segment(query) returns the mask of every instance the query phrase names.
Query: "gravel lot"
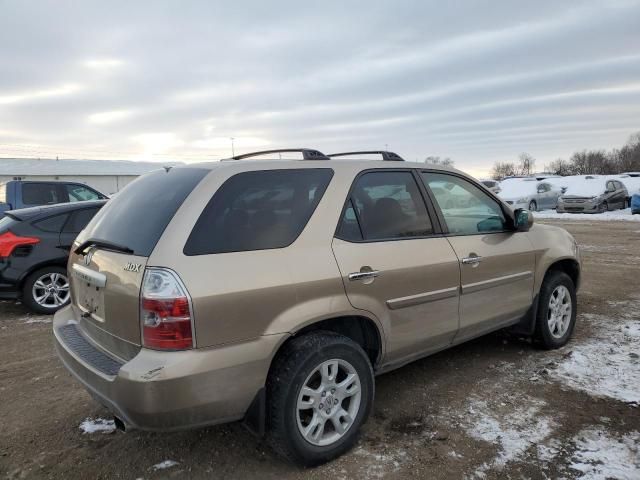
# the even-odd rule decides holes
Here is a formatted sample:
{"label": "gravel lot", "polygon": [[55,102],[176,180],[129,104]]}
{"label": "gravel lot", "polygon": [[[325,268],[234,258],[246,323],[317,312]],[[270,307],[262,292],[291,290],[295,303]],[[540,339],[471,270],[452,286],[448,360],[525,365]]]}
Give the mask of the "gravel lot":
{"label": "gravel lot", "polygon": [[417,362],[378,378],[375,409],[355,450],[326,466],[304,471],[282,462],[239,424],[173,434],[125,433],[113,431],[108,412],[93,402],[86,392],[66,373],[53,351],[49,318],[31,315],[19,304],[1,303],[0,313],[0,476],[11,478],[146,478],[301,478],[337,480],[351,478],[423,478],[446,479],[475,478],[537,478],[640,479],[640,288],[640,226],[634,222],[592,222],[581,220],[561,223],[574,234],[582,247],[584,266],[577,330],[573,342],[558,352],[543,352],[524,341],[499,332]]}

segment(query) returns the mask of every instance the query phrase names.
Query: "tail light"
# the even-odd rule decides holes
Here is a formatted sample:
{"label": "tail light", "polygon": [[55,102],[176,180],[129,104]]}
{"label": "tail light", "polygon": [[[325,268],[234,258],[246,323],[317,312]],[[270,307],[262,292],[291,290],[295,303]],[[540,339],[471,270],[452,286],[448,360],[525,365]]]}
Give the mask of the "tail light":
{"label": "tail light", "polygon": [[188,294],[176,274],[170,270],[159,268],[149,268],[145,270],[142,286],[140,316],[142,324],[143,345],[152,349],[169,350],[181,350],[193,348],[192,314]]}
{"label": "tail light", "polygon": [[11,254],[17,247],[22,246],[32,245],[40,242],[40,238],[34,237],[26,237],[18,236],[9,231],[0,234],[0,258],[8,258]]}

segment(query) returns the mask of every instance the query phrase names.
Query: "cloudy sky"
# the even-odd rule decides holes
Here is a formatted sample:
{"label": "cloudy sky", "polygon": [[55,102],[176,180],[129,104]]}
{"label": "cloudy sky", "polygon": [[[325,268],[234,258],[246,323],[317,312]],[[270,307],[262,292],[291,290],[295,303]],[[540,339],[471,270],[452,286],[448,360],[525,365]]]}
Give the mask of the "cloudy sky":
{"label": "cloudy sky", "polygon": [[622,145],[632,133],[640,131],[640,2],[636,1],[443,1],[235,2],[210,1],[85,2],[0,0],[0,157],[117,158],[196,161],[229,156],[234,136],[236,153],[266,148],[308,146],[324,151],[389,148],[414,161],[432,155],[451,157],[459,168],[478,175],[486,174],[495,160],[513,160],[524,150],[536,157],[538,166],[582,148],[609,148]]}

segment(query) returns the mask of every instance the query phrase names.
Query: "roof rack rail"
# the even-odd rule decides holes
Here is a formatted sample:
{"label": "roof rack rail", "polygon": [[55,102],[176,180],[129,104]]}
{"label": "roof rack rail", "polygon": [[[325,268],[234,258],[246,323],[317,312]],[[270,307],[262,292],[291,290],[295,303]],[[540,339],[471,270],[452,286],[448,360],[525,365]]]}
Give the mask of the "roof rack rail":
{"label": "roof rack rail", "polygon": [[298,152],[302,154],[304,160],[329,160],[329,157],[317,150],[304,148],[292,148],[290,149],[277,149],[271,150],[259,151],[238,155],[230,158],[233,160],[239,160],[256,156],[267,154],[275,153],[279,153]]}
{"label": "roof rack rail", "polygon": [[378,151],[358,151],[329,154],[328,157],[333,158],[333,157],[348,156],[358,155],[373,154],[381,154],[383,161],[404,161],[404,159],[394,152],[376,150]]}

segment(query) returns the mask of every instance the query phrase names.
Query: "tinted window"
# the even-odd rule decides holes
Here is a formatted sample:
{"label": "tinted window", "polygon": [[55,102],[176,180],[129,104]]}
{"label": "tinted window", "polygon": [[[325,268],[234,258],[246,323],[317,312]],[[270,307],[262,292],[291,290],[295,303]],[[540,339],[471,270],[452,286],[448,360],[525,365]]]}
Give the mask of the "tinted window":
{"label": "tinted window", "polygon": [[289,169],[285,170],[256,171],[237,174],[226,181],[214,195],[199,218],[183,250],[186,255],[195,255],[278,248],[286,247],[294,241],[303,230],[325,191],[333,174],[332,169]]}
{"label": "tinted window", "polygon": [[344,240],[355,241],[363,240],[361,231],[357,219],[353,203],[350,199],[347,204],[336,235],[339,238]]}
{"label": "tinted window", "polygon": [[97,212],[98,212],[99,208],[90,208],[76,211],[72,213],[69,220],[64,227],[64,232],[69,233],[78,233],[83,230]]}
{"label": "tinted window", "polygon": [[443,215],[450,233],[464,235],[507,230],[507,224],[503,213],[498,203],[491,198],[480,189],[468,181],[453,175],[434,173],[422,173],[423,182],[430,188]]}
{"label": "tinted window", "polygon": [[71,202],[93,200],[97,200],[102,198],[98,193],[93,190],[80,185],[66,185],[66,188],[68,196],[68,201]]}
{"label": "tinted window", "polygon": [[66,202],[68,200],[63,200],[59,194],[58,184],[38,183],[24,183],[22,186],[22,191],[23,203],[26,205],[42,205]]}
{"label": "tinted window", "polygon": [[163,232],[177,210],[189,194],[210,170],[197,168],[183,168],[175,167],[168,171],[160,170],[141,176],[129,184],[117,195],[106,203],[87,227],[83,240],[93,239],[106,241],[130,248],[136,255],[149,256]]}
{"label": "tinted window", "polygon": [[53,216],[40,220],[33,222],[33,226],[43,231],[48,232],[58,233],[61,231],[64,224],[67,219],[68,215],[67,213]]}
{"label": "tinted window", "polygon": [[[434,232],[423,199],[416,182],[411,172],[378,171],[365,173],[357,179],[352,190],[351,199],[356,209],[364,240],[370,240],[404,238],[429,235]],[[348,224],[352,223],[350,210],[347,208],[339,230],[347,229],[355,233],[354,228]]]}

